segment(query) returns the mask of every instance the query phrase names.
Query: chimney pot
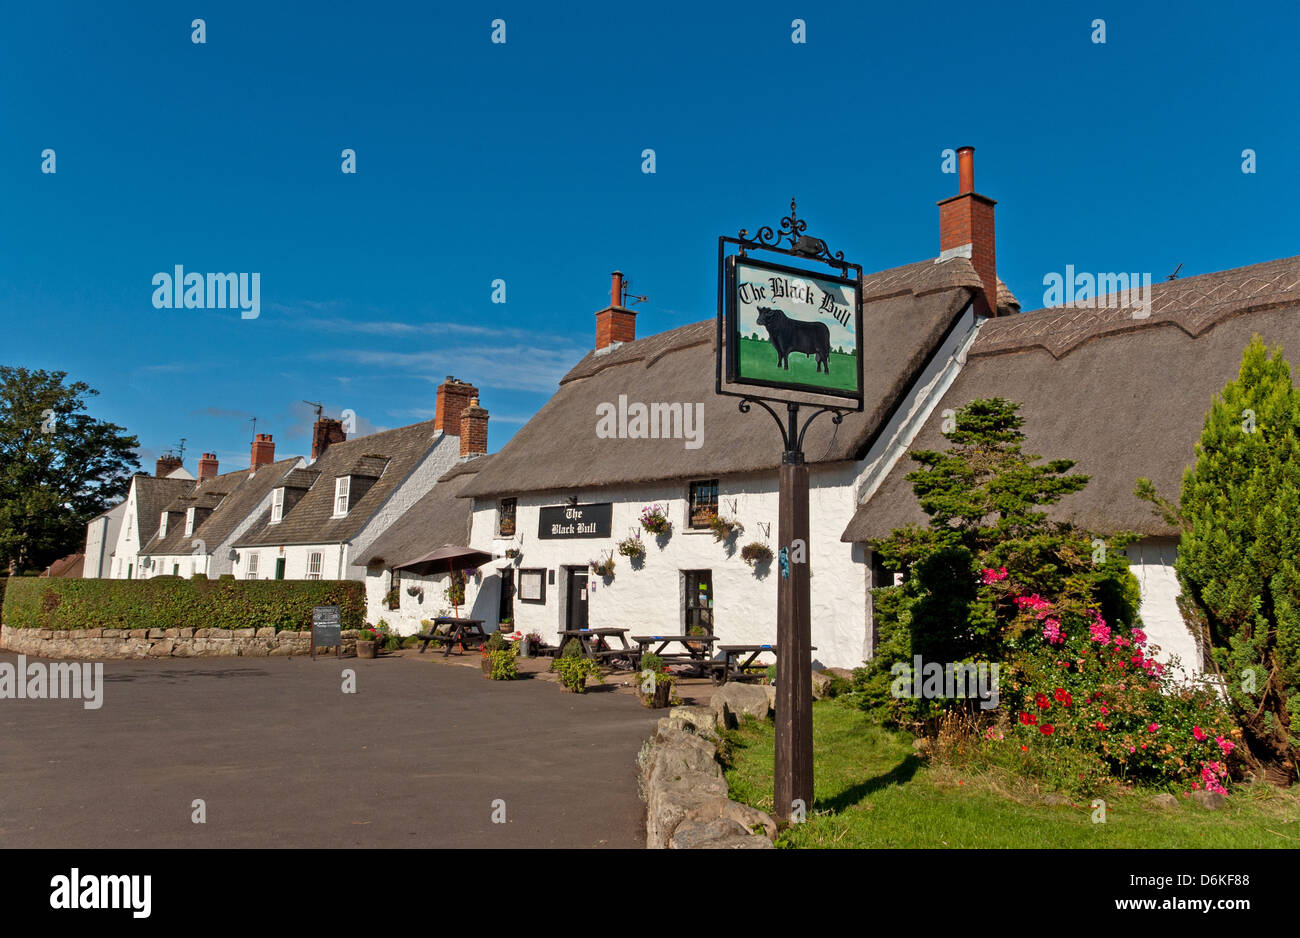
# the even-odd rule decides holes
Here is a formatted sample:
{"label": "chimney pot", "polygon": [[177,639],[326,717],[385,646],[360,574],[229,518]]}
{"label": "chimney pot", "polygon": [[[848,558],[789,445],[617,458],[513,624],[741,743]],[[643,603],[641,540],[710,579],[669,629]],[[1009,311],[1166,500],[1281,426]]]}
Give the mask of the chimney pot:
{"label": "chimney pot", "polygon": [[974,147],[965,146],[958,149],[959,173],[959,194],[974,193],[973,180],[973,157]]}
{"label": "chimney pot", "polygon": [[624,278],[622,272],[617,270],[612,272],[611,295],[611,308],[618,308],[622,306],[623,290],[623,282]]}

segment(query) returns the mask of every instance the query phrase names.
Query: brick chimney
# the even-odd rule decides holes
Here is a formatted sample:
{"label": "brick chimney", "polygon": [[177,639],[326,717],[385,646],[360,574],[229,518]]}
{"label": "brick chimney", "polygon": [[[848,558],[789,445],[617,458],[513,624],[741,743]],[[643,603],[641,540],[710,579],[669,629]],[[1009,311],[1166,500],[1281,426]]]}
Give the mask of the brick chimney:
{"label": "brick chimney", "polygon": [[982,316],[997,316],[997,284],[994,224],[995,201],[974,192],[973,147],[962,147],[957,150],[959,165],[959,194],[940,201],[940,241],[941,257],[956,256],[968,256],[983,285],[983,291],[976,299],[976,313]]}
{"label": "brick chimney", "polygon": [[612,276],[610,306],[596,313],[596,342],[595,349],[598,351],[619,343],[635,341],[635,319],[636,313],[622,306],[624,283],[624,275],[619,271],[613,271]]}
{"label": "brick chimney", "polygon": [[320,417],[315,423],[313,429],[312,456],[313,462],[320,457],[330,445],[346,441],[346,434],[340,421],[332,418]]}
{"label": "brick chimney", "polygon": [[157,459],[156,466],[155,476],[159,478],[164,478],[176,470],[182,467],[182,460],[173,454],[165,454]]}
{"label": "brick chimney", "polygon": [[447,375],[446,381],[437,387],[435,414],[435,428],[449,435],[459,435],[462,415],[472,400],[477,400],[478,391],[473,385],[459,380]]}
{"label": "brick chimney", "polygon": [[460,454],[462,458],[486,454],[489,414],[487,410],[479,405],[478,396],[474,396],[461,414],[459,431],[460,443]]}
{"label": "brick chimney", "polygon": [[255,440],[251,443],[250,468],[254,473],[260,466],[272,464],[274,460],[275,445],[270,434],[256,434]]}
{"label": "brick chimney", "polygon": [[219,474],[219,463],[216,454],[212,453],[203,453],[198,463],[197,477],[196,482],[201,483],[209,479],[214,478]]}

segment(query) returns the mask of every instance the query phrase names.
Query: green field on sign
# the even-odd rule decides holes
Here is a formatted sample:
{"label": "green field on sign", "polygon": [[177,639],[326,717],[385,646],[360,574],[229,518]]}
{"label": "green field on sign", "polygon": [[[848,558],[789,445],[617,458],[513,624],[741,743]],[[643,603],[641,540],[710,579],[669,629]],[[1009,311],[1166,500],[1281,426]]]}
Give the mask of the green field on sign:
{"label": "green field on sign", "polygon": [[788,361],[789,369],[777,367],[777,351],[769,341],[743,338],[738,342],[738,377],[742,379],[792,383],[850,391],[857,391],[857,361],[854,355],[831,350],[828,360],[829,372],[817,372],[815,356],[791,351]]}

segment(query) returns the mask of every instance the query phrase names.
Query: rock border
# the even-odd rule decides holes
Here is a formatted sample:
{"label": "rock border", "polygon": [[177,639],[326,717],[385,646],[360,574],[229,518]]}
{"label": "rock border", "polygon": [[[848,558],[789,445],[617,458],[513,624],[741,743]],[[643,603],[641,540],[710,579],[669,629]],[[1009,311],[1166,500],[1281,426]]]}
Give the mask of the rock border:
{"label": "rock border", "polygon": [[775,689],[752,685],[726,684],[714,694],[710,706],[681,706],[670,709],[668,716],[660,718],[654,736],[647,740],[638,757],[641,795],[647,806],[646,829],[647,849],[772,849],[778,830],[775,820],[764,812],[730,799],[722,767],[717,758],[717,729],[735,725],[745,713],[765,720],[771,712]]}
{"label": "rock border", "polygon": [[[308,655],[311,650],[311,631],[282,631],[268,627],[230,630],[216,628],[184,629],[91,629],[63,631],[44,629],[22,629],[0,626],[0,649],[43,658],[62,659],[132,659],[174,657],[258,657]],[[354,651],[358,630],[344,630],[342,634],[344,654]],[[331,648],[320,653],[333,655],[335,651]]]}

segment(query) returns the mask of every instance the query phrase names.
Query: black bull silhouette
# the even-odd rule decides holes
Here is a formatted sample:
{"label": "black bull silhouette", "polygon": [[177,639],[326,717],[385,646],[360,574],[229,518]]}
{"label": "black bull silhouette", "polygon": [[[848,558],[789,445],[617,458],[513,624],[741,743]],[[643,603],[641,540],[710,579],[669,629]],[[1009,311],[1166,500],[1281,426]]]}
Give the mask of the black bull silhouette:
{"label": "black bull silhouette", "polygon": [[776,349],[779,367],[789,370],[788,356],[792,351],[814,356],[816,360],[816,371],[829,374],[830,334],[826,323],[812,322],[788,318],[781,310],[758,306],[757,324],[766,328],[771,342]]}

